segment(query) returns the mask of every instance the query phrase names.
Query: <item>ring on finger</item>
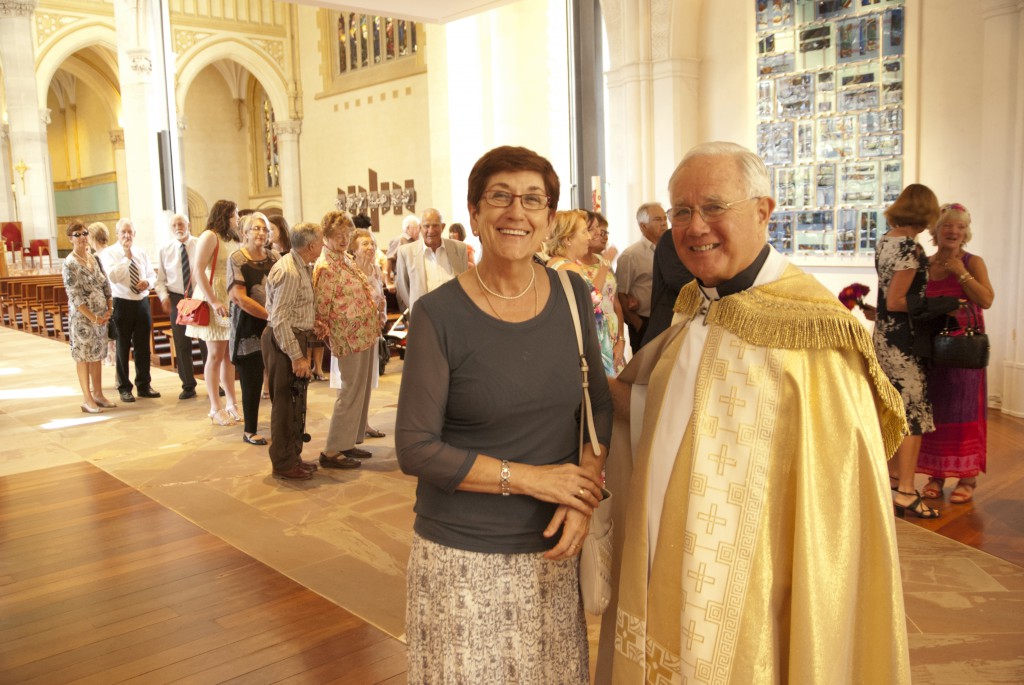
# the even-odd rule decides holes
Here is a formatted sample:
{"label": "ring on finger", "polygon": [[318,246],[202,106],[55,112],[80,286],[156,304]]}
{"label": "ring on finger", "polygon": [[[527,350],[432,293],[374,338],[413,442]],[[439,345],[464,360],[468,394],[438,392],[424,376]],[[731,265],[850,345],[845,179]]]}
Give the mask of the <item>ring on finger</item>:
{"label": "ring on finger", "polygon": [[586,493],[586,492],[585,488],[581,487],[580,487],[578,491],[580,497],[584,497]]}

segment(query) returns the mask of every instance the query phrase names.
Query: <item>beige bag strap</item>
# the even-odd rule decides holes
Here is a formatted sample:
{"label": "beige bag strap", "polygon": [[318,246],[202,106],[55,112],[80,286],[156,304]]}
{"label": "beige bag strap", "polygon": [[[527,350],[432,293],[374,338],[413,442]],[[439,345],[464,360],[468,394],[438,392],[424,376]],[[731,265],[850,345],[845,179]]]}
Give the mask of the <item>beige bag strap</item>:
{"label": "beige bag strap", "polygon": [[584,352],[582,331],[578,306],[567,270],[558,270],[558,274],[567,298],[571,313],[577,341],[582,379],[583,398],[581,404],[581,418],[579,448],[581,456],[584,440],[584,432],[585,428],[589,429],[590,436],[595,455],[600,456],[602,452],[600,445],[597,440],[589,389],[589,367]]}

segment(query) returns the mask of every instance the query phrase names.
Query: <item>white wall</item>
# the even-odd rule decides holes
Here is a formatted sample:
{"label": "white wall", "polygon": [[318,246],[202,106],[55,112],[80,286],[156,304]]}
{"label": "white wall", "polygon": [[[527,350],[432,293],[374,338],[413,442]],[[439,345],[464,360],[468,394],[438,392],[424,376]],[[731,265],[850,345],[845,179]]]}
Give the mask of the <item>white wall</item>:
{"label": "white wall", "polygon": [[[428,122],[429,100],[427,76],[422,74],[326,97],[319,94],[322,88],[320,32],[316,8],[298,7],[301,79],[303,86],[303,118],[300,148],[303,214],[307,221],[318,221],[325,212],[334,209],[338,187],[359,186],[369,189],[368,168],[378,172],[378,181],[403,185],[406,179],[414,180],[417,193],[416,214],[438,202],[433,193],[431,175],[431,142]],[[393,211],[380,215],[381,233],[376,236],[378,244],[385,248],[389,240],[401,233],[401,220],[410,213],[405,210],[397,217]],[[429,56],[431,49],[429,31],[425,48]]]}
{"label": "white wall", "polygon": [[430,106],[431,122],[447,130],[448,145],[432,147],[434,170],[439,189],[446,186],[449,194],[444,203],[452,209],[445,219],[464,223],[469,231],[466,207],[467,179],[474,162],[488,150],[501,145],[522,145],[550,159],[561,182],[560,208],[570,208],[571,183],[568,51],[566,29],[566,9],[564,0],[522,0],[517,3],[444,25],[444,52],[428,51],[432,88]]}
{"label": "white wall", "polygon": [[183,168],[187,185],[202,196],[210,207],[219,199],[234,200],[240,208],[245,208],[249,200],[247,126],[244,115],[241,130],[237,126],[238,110],[224,79],[213,66],[203,69],[193,82],[186,97],[185,112],[186,129],[183,136]]}

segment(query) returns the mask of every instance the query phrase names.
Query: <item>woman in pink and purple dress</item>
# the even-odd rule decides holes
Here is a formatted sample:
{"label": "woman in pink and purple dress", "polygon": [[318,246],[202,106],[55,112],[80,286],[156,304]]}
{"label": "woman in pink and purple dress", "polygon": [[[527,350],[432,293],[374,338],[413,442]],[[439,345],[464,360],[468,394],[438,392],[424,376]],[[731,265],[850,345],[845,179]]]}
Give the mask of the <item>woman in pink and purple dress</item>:
{"label": "woman in pink and purple dress", "polygon": [[[954,477],[959,479],[950,496],[950,503],[965,503],[971,501],[978,473],[986,471],[987,425],[986,421],[987,387],[985,369],[963,369],[932,366],[928,372],[927,384],[936,430],[923,435],[917,471],[929,475],[929,480],[922,492],[924,497],[934,499],[942,498],[945,477]],[[926,297],[951,296],[966,300],[968,304],[954,313],[962,327],[972,315],[983,328],[982,310],[992,306],[994,294],[985,263],[981,257],[964,251],[964,245],[972,238],[970,213],[962,204],[955,203],[942,205],[938,221],[930,230],[937,252],[929,258]]]}

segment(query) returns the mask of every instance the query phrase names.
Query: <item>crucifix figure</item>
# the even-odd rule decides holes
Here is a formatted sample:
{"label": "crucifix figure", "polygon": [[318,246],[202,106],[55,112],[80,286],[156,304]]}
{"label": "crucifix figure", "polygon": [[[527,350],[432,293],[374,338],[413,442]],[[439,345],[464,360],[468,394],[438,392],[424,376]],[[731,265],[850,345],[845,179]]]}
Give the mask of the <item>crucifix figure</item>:
{"label": "crucifix figure", "polygon": [[20,160],[18,164],[13,169],[18,172],[22,185],[22,191],[24,195],[26,193],[24,177],[25,177],[25,173],[30,167],[25,164],[24,160]]}

